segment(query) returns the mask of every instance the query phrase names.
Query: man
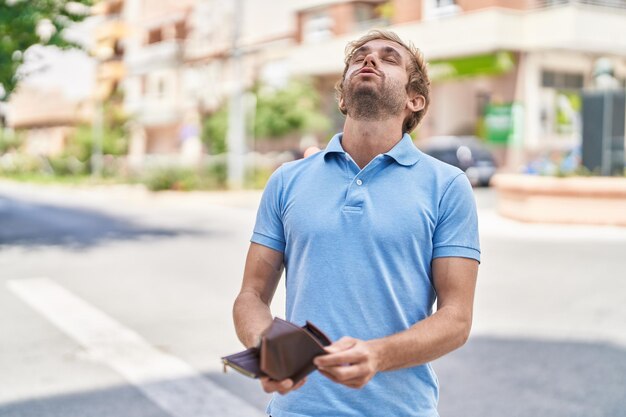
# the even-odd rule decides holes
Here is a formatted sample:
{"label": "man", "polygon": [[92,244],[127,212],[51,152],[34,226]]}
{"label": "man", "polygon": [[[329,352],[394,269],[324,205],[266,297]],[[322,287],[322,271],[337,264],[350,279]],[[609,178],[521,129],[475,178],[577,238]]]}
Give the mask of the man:
{"label": "man", "polygon": [[[315,358],[318,371],[294,386],[291,380],[275,381],[265,378],[261,382],[267,392],[276,392],[266,411],[274,417],[329,416],[437,416],[438,383],[429,362],[463,345],[470,332],[474,292],[480,254],[478,241],[476,209],[470,184],[461,171],[419,152],[408,135],[424,116],[429,102],[429,81],[420,51],[402,41],[392,32],[374,31],[347,46],[344,74],[337,86],[339,107],[346,117],[343,133],[334,136],[324,151],[281,167],[269,179],[261,202],[245,268],[242,289],[234,304],[234,319],[238,336],[246,347],[258,345],[262,331],[271,324],[270,304],[284,267],[286,271],[286,319],[302,326],[308,319],[337,341],[327,348],[328,354]],[[436,298],[437,312],[431,312]]]}

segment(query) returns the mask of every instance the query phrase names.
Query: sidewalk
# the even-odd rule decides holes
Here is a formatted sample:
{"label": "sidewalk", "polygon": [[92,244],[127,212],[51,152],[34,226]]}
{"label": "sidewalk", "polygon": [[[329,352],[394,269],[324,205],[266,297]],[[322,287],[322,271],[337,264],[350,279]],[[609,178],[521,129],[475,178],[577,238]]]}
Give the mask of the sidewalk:
{"label": "sidewalk", "polygon": [[[88,186],[45,185],[16,182],[0,178],[0,194],[8,194],[14,197],[31,201],[38,201],[66,203],[92,207],[101,203],[119,203],[125,206],[132,205],[138,208],[159,206],[168,208],[197,209],[208,206],[221,206],[242,209],[257,210],[263,190],[211,191],[195,191],[187,192],[169,191],[151,192],[142,185],[110,185]],[[613,226],[566,225],[552,224],[525,223],[505,218],[497,213],[495,207],[496,196],[494,189],[476,189],[476,193],[481,238],[502,238],[519,240],[528,239],[547,241],[558,240],[583,240],[626,241],[626,228]]]}
{"label": "sidewalk", "polygon": [[217,205],[256,210],[263,190],[213,191],[195,191],[187,192],[169,191],[151,192],[142,185],[135,185],[127,184],[86,186],[50,185],[16,182],[0,178],[0,194],[9,194],[14,197],[33,201],[60,202],[81,205],[91,205],[106,201],[107,203],[116,202],[140,206],[153,205],[196,208],[205,205]]}

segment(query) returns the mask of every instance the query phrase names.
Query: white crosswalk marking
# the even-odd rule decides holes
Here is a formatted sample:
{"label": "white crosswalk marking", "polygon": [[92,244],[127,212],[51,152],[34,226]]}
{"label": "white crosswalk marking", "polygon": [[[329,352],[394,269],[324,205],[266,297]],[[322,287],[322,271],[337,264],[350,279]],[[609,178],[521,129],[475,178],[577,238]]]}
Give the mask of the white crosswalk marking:
{"label": "white crosswalk marking", "polygon": [[203,377],[188,364],[177,357],[158,351],[135,332],[123,326],[102,312],[68,291],[48,278],[34,278],[8,281],[8,288],[62,331],[86,349],[91,356],[110,367],[139,389],[151,400],[173,417],[235,417],[262,416],[263,413],[209,380]]}

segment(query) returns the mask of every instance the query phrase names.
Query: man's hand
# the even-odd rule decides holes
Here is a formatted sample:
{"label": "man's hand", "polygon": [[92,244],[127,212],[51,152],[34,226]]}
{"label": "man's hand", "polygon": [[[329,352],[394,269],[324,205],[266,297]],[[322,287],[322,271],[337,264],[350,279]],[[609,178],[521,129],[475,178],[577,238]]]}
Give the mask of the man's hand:
{"label": "man's hand", "polygon": [[282,395],[284,395],[291,391],[296,390],[303,386],[306,382],[306,378],[304,378],[294,385],[292,379],[286,379],[279,381],[272,379],[268,377],[261,377],[260,380],[263,388],[266,393],[270,393],[277,392]]}
{"label": "man's hand", "polygon": [[376,351],[371,343],[361,340],[349,337],[344,337],[324,349],[330,354],[315,357],[314,362],[321,374],[335,382],[353,388],[361,388],[367,384],[374,376],[378,371],[378,356]]}
{"label": "man's hand", "polygon": [[305,150],[303,154],[303,158],[306,158],[319,152],[320,152],[320,148],[316,146],[310,146]]}

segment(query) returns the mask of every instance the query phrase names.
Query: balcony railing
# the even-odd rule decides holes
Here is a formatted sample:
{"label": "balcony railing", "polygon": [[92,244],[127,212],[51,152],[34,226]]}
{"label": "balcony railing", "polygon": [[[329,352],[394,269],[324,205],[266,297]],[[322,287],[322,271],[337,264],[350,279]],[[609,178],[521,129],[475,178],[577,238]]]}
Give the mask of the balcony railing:
{"label": "balcony railing", "polygon": [[130,69],[135,72],[146,72],[155,68],[160,67],[176,65],[180,64],[182,57],[182,42],[178,40],[169,40],[144,46],[132,55],[128,54],[126,56],[127,63]]}
{"label": "balcony railing", "polygon": [[535,0],[530,2],[534,8],[546,8],[550,7],[574,4],[580,4],[592,6],[606,7],[611,8],[615,8],[619,9],[626,10],[626,0]]}

